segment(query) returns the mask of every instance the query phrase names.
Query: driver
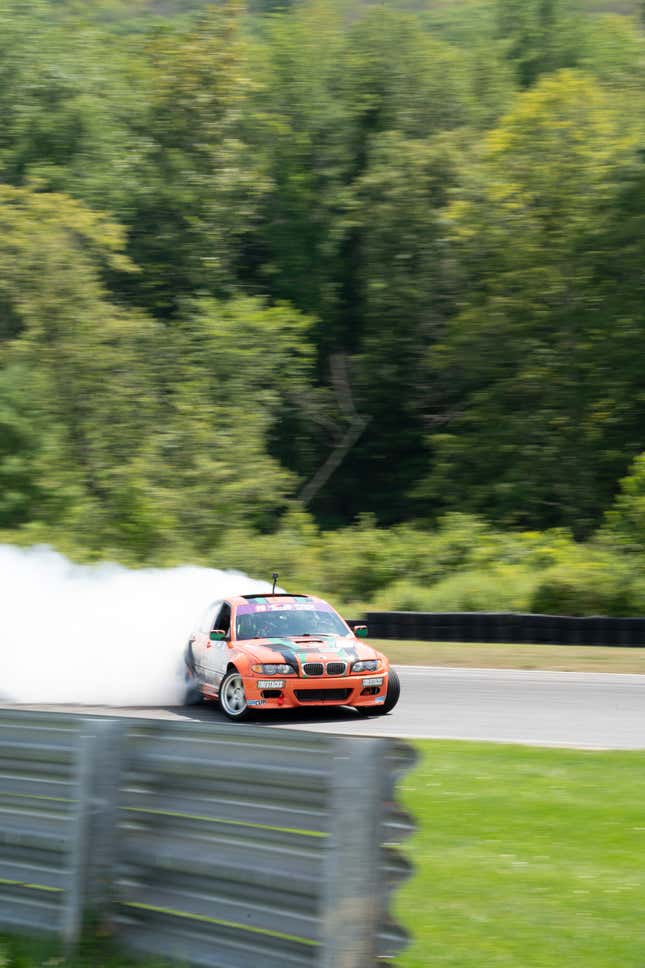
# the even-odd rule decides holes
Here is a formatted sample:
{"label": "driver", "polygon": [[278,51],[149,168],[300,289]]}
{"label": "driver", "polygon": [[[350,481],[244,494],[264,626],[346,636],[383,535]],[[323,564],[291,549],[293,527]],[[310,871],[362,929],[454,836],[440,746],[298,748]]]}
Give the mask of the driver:
{"label": "driver", "polygon": [[331,634],[335,631],[330,616],[323,612],[316,610],[311,613],[310,623],[312,630],[321,634]]}
{"label": "driver", "polygon": [[266,638],[271,637],[274,633],[272,626],[271,616],[266,613],[262,613],[254,615],[254,629],[255,637],[262,638]]}

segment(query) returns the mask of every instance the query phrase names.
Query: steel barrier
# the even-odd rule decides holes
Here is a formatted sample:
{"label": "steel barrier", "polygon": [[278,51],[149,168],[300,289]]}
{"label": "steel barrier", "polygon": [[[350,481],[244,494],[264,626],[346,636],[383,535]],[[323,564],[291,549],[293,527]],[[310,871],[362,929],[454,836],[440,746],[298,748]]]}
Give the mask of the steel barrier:
{"label": "steel barrier", "polygon": [[71,944],[78,938],[84,913],[91,912],[121,945],[137,951],[213,968],[244,968],[261,963],[268,968],[365,968],[394,955],[406,944],[405,932],[388,917],[389,894],[408,872],[408,864],[393,848],[411,829],[411,821],[395,803],[395,779],[413,763],[412,748],[398,741],[222,724],[78,717],[0,710],[0,923],[5,929],[51,931]]}
{"label": "steel barrier", "polygon": [[89,746],[77,722],[69,718],[25,713],[17,716],[2,713],[0,717],[0,928],[24,931],[42,931],[58,935],[68,944],[78,937],[82,911],[82,867],[86,844],[88,792],[86,785]]}

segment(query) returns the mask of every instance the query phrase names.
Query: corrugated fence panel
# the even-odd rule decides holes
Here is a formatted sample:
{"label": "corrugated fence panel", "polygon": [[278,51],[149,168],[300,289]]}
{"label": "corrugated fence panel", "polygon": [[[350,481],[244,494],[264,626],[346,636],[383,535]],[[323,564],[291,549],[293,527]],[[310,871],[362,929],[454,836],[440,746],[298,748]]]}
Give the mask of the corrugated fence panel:
{"label": "corrugated fence panel", "polygon": [[138,723],[129,727],[122,797],[121,826],[116,913],[121,935],[128,945],[147,952],[169,954],[197,964],[235,968],[261,962],[268,967],[315,965],[320,942],[319,895],[323,869],[330,783],[333,767],[333,738],[315,734],[185,723]]}
{"label": "corrugated fence panel", "polygon": [[0,710],[0,927],[6,929],[54,933],[71,943],[77,938],[81,915],[82,837],[85,800],[83,768],[83,744],[82,720],[72,717],[52,716]]}

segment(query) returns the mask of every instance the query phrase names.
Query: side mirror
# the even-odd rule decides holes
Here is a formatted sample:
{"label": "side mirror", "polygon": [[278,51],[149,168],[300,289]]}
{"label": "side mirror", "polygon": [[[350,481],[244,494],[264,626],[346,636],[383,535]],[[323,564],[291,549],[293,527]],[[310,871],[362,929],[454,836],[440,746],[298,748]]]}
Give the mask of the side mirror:
{"label": "side mirror", "polygon": [[366,638],[368,635],[368,627],[365,625],[358,625],[354,627],[354,635],[359,638]]}
{"label": "side mirror", "polygon": [[221,641],[226,639],[226,631],[219,629],[215,629],[210,632],[209,637],[211,641]]}

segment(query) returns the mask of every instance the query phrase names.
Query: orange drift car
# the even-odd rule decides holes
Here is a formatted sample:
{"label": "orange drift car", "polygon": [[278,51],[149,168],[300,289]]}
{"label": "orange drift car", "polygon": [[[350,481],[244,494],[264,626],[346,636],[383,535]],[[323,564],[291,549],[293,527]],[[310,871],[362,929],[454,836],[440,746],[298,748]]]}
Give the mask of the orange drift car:
{"label": "orange drift car", "polygon": [[394,708],[399,698],[400,686],[398,677],[385,656],[360,640],[368,633],[365,626],[356,627],[353,632],[328,603],[312,596],[276,593],[238,596],[214,602],[190,637],[185,654],[186,672],[189,692],[206,699],[219,700],[223,713],[232,720],[241,721],[252,711],[320,705],[350,705],[364,712],[385,714]]}

